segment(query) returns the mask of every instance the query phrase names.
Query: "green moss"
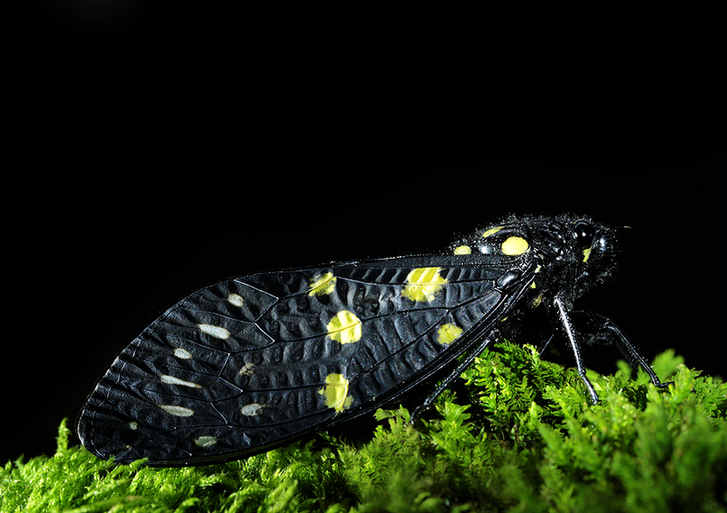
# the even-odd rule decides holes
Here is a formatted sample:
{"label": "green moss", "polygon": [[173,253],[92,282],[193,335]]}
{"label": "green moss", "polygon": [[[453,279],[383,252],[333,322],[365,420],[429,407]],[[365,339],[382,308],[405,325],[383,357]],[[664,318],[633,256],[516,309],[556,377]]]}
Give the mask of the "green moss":
{"label": "green moss", "polygon": [[96,458],[81,447],[68,447],[69,431],[64,420],[60,425],[56,455],[6,463],[0,471],[0,512],[6,513],[21,511],[124,512],[380,512],[508,511],[515,512],[647,512],[686,511],[727,512],[727,384],[686,367],[670,350],[655,358],[654,367],[660,377],[675,382],[666,393],[657,391],[642,372],[632,381],[629,367],[621,361],[617,372],[609,376],[588,373],[603,402],[595,406],[589,405],[576,372],[539,359],[533,347],[503,343],[484,353],[464,375],[469,400],[448,392],[438,399],[435,411],[415,429],[408,425],[409,413],[404,409],[376,412],[381,422],[371,440],[354,446],[328,435],[236,462],[193,468],[147,468],[141,462],[119,466]]}

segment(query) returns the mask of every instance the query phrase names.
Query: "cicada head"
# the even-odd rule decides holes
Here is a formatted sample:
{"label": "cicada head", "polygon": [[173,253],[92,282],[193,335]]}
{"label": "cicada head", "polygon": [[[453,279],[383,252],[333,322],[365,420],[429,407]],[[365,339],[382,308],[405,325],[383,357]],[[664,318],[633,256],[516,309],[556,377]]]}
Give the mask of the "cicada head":
{"label": "cicada head", "polygon": [[595,285],[603,283],[613,275],[617,267],[622,245],[621,229],[614,228],[594,221],[587,217],[579,216],[563,216],[554,220],[541,223],[533,223],[536,233],[533,237],[542,241],[535,249],[540,249],[547,263],[552,269],[552,274],[558,277],[562,285],[569,284],[574,297],[579,297]]}
{"label": "cicada head", "polygon": [[624,228],[614,228],[585,219],[580,219],[573,222],[572,229],[573,251],[579,261],[577,265],[576,282],[577,295],[581,295],[594,285],[602,283],[611,277],[615,273],[622,248],[622,238],[620,233]]}

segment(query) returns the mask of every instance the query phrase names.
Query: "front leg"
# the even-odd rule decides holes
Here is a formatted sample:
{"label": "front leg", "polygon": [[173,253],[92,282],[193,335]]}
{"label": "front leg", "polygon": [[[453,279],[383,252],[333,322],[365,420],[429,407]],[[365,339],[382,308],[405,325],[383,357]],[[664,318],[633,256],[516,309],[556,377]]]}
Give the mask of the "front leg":
{"label": "front leg", "polygon": [[555,333],[551,333],[544,342],[541,343],[538,347],[539,356],[542,358],[544,353],[548,347],[555,337]]}
{"label": "front leg", "polygon": [[577,371],[587,389],[593,404],[597,404],[599,400],[598,395],[586,375],[585,368],[582,361],[580,346],[576,338],[574,329],[564,302],[561,296],[557,295],[554,300],[555,312],[560,325],[564,332],[574,355]]}
{"label": "front leg", "polygon": [[620,328],[610,319],[602,315],[591,312],[579,311],[572,312],[572,316],[576,319],[580,327],[580,322],[579,318],[584,318],[590,332],[594,335],[593,339],[596,343],[603,339],[614,341],[620,351],[633,367],[640,366],[649,376],[651,381],[656,387],[664,389],[674,382],[661,382],[660,380],[646,359],[629,340]]}

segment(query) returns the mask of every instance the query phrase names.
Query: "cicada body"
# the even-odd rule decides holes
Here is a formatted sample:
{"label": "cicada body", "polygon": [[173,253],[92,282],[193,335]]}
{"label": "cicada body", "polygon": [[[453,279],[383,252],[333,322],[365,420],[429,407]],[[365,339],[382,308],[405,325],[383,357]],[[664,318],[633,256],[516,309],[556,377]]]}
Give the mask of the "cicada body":
{"label": "cicada body", "polygon": [[[145,457],[150,465],[192,465],[223,461],[255,454],[361,416],[400,399],[443,369],[455,368],[424,403],[428,404],[496,335],[506,316],[540,307],[549,312],[557,329],[571,343],[580,372],[583,368],[569,313],[580,294],[614,272],[619,233],[582,217],[516,217],[477,231],[440,253],[339,263],[300,269],[259,273],[225,280],[190,294],[154,321],[121,352],[90,394],[79,418],[77,432],[83,444],[95,455],[122,463]],[[591,398],[598,400],[583,371],[582,376]],[[620,342],[644,361],[632,346],[623,338]]]}

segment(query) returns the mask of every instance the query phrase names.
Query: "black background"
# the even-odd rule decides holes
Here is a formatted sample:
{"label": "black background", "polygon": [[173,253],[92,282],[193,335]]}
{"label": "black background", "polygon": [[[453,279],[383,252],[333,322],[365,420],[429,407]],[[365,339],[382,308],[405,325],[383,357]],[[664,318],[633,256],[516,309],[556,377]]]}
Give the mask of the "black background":
{"label": "black background", "polygon": [[[498,91],[480,91],[478,101],[461,101],[460,92],[420,91],[424,77],[404,87],[390,74],[402,61],[372,71],[345,65],[356,57],[302,52],[295,40],[274,56],[265,53],[279,38],[247,38],[250,20],[236,28],[206,25],[216,17],[182,6],[173,12],[132,0],[124,2],[57,2],[40,9],[26,29],[24,44],[33,54],[19,58],[21,88],[10,100],[22,113],[14,124],[17,164],[4,189],[7,267],[6,294],[12,306],[4,320],[4,353],[2,358],[3,432],[0,460],[53,453],[57,425],[64,416],[74,420],[86,395],[120,350],[164,310],[190,292],[224,278],[257,271],[343,260],[406,254],[442,248],[456,236],[514,213],[585,213],[605,223],[633,226],[633,236],[618,277],[583,301],[587,306],[616,320],[648,357],[672,347],[692,366],[725,377],[722,346],[723,187],[719,178],[727,163],[709,139],[694,136],[699,122],[680,123],[670,102],[661,127],[646,126],[642,108],[667,106],[658,92],[631,85],[628,108],[607,95],[568,86],[559,99],[522,84],[552,81],[552,75],[525,77],[515,86],[500,72]],[[588,363],[607,372],[619,356],[614,350],[613,360]],[[574,112],[564,119],[566,103]],[[661,137],[674,129],[678,137]],[[603,114],[615,106],[617,115]]]}

